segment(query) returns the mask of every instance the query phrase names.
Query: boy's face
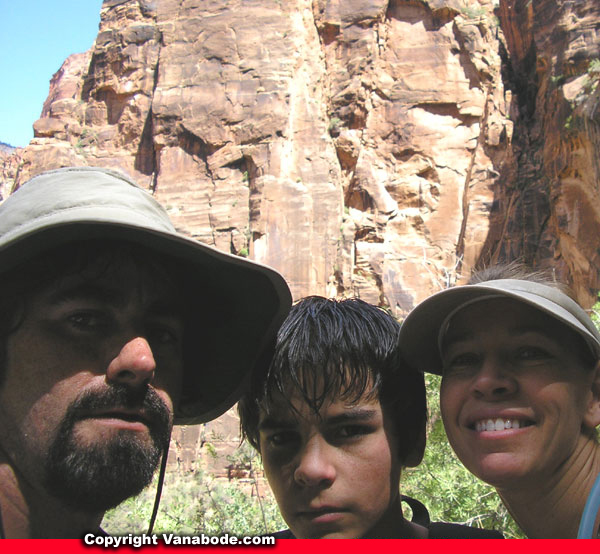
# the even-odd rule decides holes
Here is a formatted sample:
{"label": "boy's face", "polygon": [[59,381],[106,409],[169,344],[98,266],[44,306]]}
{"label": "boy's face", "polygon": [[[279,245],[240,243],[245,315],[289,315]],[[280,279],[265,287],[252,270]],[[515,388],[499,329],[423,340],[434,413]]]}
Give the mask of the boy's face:
{"label": "boy's face", "polygon": [[265,472],[282,514],[296,538],[353,538],[389,536],[388,527],[402,524],[399,497],[399,482],[401,471],[396,434],[378,399],[364,398],[352,403],[337,399],[326,402],[317,414],[298,396],[292,398],[293,411],[287,399],[279,398],[272,403],[269,413],[261,411],[259,423],[259,441]]}

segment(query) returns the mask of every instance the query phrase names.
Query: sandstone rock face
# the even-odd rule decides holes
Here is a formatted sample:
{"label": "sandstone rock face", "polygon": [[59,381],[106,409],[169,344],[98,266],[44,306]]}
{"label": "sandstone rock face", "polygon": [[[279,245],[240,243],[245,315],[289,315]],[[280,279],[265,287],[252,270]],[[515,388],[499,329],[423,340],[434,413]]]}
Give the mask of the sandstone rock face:
{"label": "sandstone rock face", "polygon": [[506,84],[516,94],[510,117],[515,123],[514,139],[505,169],[499,182],[498,209],[494,216],[486,253],[491,259],[521,257],[535,265],[552,267],[564,279],[570,283],[580,301],[588,307],[595,303],[600,285],[600,199],[599,195],[600,105],[600,4],[596,2],[557,0],[508,0],[500,3],[499,15],[506,38],[509,55]]}
{"label": "sandstone rock face", "polygon": [[[54,77],[30,146],[3,158],[2,191],[4,195],[40,171],[68,165],[91,165],[121,168],[156,195],[182,231],[218,248],[274,266],[287,278],[296,299],[309,294],[356,296],[391,309],[399,318],[429,294],[456,282],[478,264],[520,258],[538,266],[551,266],[574,287],[580,301],[590,307],[600,286],[598,237],[600,230],[598,105],[600,4],[586,0],[499,0],[414,0],[104,0],[98,37],[90,52],[71,56]],[[223,455],[236,446],[236,421],[231,411],[208,429],[179,429],[170,460],[187,470],[207,440]]]}
{"label": "sandstone rock face", "polygon": [[4,199],[11,192],[12,184],[14,183],[21,160],[22,149],[10,146],[4,143],[0,143],[0,201]]}
{"label": "sandstone rock face", "polygon": [[494,195],[512,132],[502,81],[499,32],[491,2],[368,0],[234,0],[230,2],[199,0],[105,0],[96,44],[88,53],[70,57],[53,80],[41,119],[34,124],[35,138],[25,151],[16,186],[40,170],[67,165],[99,165],[122,168],[155,193],[181,229],[199,240],[276,267],[286,277],[296,298],[311,294],[355,296],[390,308],[399,318],[424,297],[450,283],[477,262],[487,238]]}

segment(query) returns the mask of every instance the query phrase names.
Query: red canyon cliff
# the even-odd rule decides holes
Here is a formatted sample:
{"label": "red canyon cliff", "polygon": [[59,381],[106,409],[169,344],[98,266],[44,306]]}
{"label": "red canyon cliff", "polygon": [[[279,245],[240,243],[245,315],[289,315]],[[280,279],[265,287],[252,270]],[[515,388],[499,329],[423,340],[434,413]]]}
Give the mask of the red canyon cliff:
{"label": "red canyon cliff", "polygon": [[294,294],[357,295],[371,302],[389,307],[400,317],[425,296],[455,281],[480,262],[521,258],[537,266],[551,266],[572,285],[581,301],[590,307],[599,288],[599,147],[600,3],[578,0],[304,0],[104,0],[98,36],[91,51],[70,57],[55,75],[31,144],[4,165],[3,195],[41,170],[67,165],[100,165],[124,169],[157,196],[183,231],[203,242],[276,267],[288,280]]}

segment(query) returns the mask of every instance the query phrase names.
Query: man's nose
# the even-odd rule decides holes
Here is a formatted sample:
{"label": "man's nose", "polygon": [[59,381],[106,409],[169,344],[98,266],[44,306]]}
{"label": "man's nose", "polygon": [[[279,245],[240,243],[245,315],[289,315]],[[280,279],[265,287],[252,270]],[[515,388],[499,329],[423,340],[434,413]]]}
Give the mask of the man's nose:
{"label": "man's nose", "polygon": [[300,457],[294,475],[295,481],[302,486],[311,487],[317,486],[326,487],[331,486],[335,480],[336,474],[335,468],[330,458],[329,460],[327,445],[323,442],[314,437],[307,443],[299,454]]}
{"label": "man's nose", "polygon": [[136,337],[127,341],[122,347],[118,353],[110,362],[106,372],[107,380],[111,382],[121,384],[132,387],[138,387],[142,385],[148,384],[152,381],[156,368],[156,364],[151,347],[147,340],[142,337]]}

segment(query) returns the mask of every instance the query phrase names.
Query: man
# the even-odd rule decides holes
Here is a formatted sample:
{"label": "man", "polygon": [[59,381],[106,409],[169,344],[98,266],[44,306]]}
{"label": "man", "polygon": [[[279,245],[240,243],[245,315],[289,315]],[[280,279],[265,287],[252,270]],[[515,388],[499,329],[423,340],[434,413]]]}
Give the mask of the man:
{"label": "man", "polygon": [[[424,375],[403,364],[398,343],[400,325],[389,313],[358,299],[336,300],[313,296],[296,303],[279,331],[275,354],[268,371],[256,371],[250,388],[238,404],[243,434],[261,454],[266,476],[289,529],[275,534],[281,538],[503,538],[497,532],[444,523],[431,523],[424,505],[399,493],[400,479],[403,468],[417,466],[423,457],[425,442],[426,404]],[[406,501],[413,510],[412,522],[403,517],[401,501]]]}
{"label": "man", "polygon": [[142,490],[150,481],[160,461],[167,453],[172,424],[203,423],[220,415],[237,401],[247,376],[256,363],[267,356],[275,334],[291,303],[290,292],[282,277],[270,268],[217,251],[177,233],[164,210],[151,196],[121,174],[97,168],[68,168],[40,174],[25,184],[0,206],[0,491],[1,534],[6,538],[75,538],[98,528],[105,511]]}

